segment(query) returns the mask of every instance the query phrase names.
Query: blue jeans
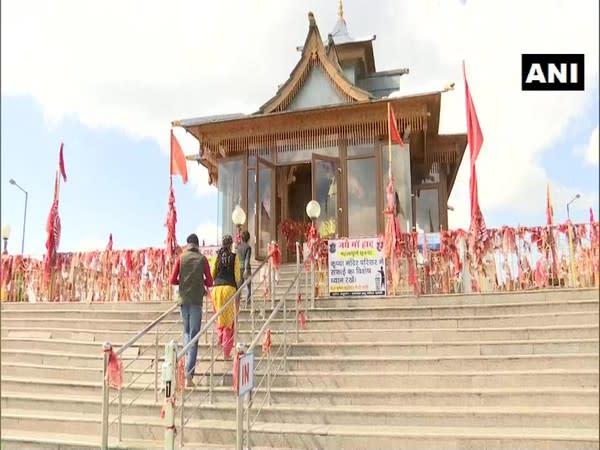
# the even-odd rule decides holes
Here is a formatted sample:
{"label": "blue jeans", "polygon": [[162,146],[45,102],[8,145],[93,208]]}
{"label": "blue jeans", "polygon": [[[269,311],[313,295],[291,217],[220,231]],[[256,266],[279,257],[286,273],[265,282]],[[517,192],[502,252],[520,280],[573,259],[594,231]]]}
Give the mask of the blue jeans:
{"label": "blue jeans", "polygon": [[[183,332],[184,346],[188,344],[193,337],[200,331],[202,314],[202,305],[188,304],[181,304],[181,317],[183,322],[184,334]],[[191,348],[187,356],[187,360],[185,370],[186,377],[193,377],[195,370],[198,347],[198,341]]]}

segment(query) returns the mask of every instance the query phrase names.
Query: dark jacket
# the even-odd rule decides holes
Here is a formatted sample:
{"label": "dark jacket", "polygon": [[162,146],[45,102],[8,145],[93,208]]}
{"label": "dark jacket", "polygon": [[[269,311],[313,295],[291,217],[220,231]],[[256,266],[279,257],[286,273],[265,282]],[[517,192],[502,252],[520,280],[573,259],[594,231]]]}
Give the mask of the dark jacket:
{"label": "dark jacket", "polygon": [[213,286],[213,281],[208,261],[196,246],[189,245],[180,257],[176,261],[171,278],[171,284],[175,285],[179,285],[179,295],[181,299],[181,304],[192,304],[201,305],[207,288]]}
{"label": "dark jacket", "polygon": [[246,271],[251,272],[251,267],[250,263],[251,255],[251,246],[246,242],[241,242],[239,246],[237,247],[236,252],[238,258],[240,263],[240,273],[242,274]]}

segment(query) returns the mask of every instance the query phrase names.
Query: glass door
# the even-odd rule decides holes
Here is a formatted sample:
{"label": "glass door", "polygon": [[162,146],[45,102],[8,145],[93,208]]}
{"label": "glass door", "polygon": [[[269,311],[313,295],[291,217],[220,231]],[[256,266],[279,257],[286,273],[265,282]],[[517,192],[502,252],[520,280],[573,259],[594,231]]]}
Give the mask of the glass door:
{"label": "glass door", "polygon": [[316,200],[319,204],[321,209],[321,214],[317,221],[317,228],[322,237],[326,238],[344,235],[341,228],[343,213],[343,209],[341,205],[341,172],[339,159],[312,154],[312,198]]}
{"label": "glass door", "polygon": [[271,241],[276,239],[276,211],[275,184],[275,166],[270,162],[264,159],[258,158],[257,165],[257,180],[256,184],[257,214],[256,240],[257,258],[262,260],[268,256],[268,246]]}

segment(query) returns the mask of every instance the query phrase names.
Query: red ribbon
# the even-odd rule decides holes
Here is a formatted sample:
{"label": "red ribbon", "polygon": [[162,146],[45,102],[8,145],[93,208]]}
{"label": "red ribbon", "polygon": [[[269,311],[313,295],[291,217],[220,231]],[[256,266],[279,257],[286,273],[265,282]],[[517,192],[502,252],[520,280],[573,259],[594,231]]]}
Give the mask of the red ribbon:
{"label": "red ribbon", "polygon": [[118,390],[120,390],[122,385],[122,364],[120,360],[114,351],[112,347],[104,351],[109,353],[108,363],[106,376],[106,380],[111,388]]}
{"label": "red ribbon", "polygon": [[304,311],[300,311],[299,314],[299,322],[302,329],[305,329],[306,327],[306,320],[305,316]]}
{"label": "red ribbon", "polygon": [[262,344],[262,349],[264,353],[269,353],[272,341],[271,336],[271,330],[267,329],[265,332],[264,340]]}
{"label": "red ribbon", "polygon": [[185,363],[186,357],[182,357],[184,358],[180,358],[178,362],[177,361],[176,388],[177,392],[182,392],[184,388],[185,378]]}

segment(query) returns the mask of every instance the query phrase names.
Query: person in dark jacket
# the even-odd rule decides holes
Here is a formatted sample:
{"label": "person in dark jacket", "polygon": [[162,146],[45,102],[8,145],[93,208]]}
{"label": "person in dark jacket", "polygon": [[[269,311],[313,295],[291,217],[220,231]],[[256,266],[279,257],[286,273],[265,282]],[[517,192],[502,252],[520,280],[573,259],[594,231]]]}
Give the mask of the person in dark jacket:
{"label": "person in dark jacket", "polygon": [[[222,240],[222,246],[219,250],[212,270],[212,274],[214,281],[214,287],[212,291],[212,296],[214,308],[214,312],[219,311],[229,300],[236,292],[241,281],[239,260],[232,250],[233,238],[229,235],[225,235]],[[231,302],[219,315],[217,319],[218,338],[224,352],[224,359],[230,360],[233,345],[235,318],[236,310],[234,302]]]}
{"label": "person in dark jacket", "polygon": [[[170,281],[172,285],[179,285],[179,300],[184,331],[184,345],[188,344],[193,337],[200,331],[201,325],[203,299],[208,289],[213,286],[213,280],[208,259],[199,251],[199,240],[196,234],[190,234],[187,239],[187,245],[184,251],[176,261]],[[193,378],[195,371],[197,357],[198,343],[195,343],[188,354],[185,370],[186,386],[190,387],[194,386]]]}
{"label": "person in dark jacket", "polygon": [[[242,241],[240,245],[237,247],[236,252],[237,257],[240,263],[240,276],[241,280],[245,280],[250,277],[251,273],[251,262],[250,264],[252,250],[250,244],[249,245],[250,233],[247,231],[243,231],[241,237]],[[248,282],[247,287],[247,297],[246,304],[250,306],[251,298],[251,282]]]}

